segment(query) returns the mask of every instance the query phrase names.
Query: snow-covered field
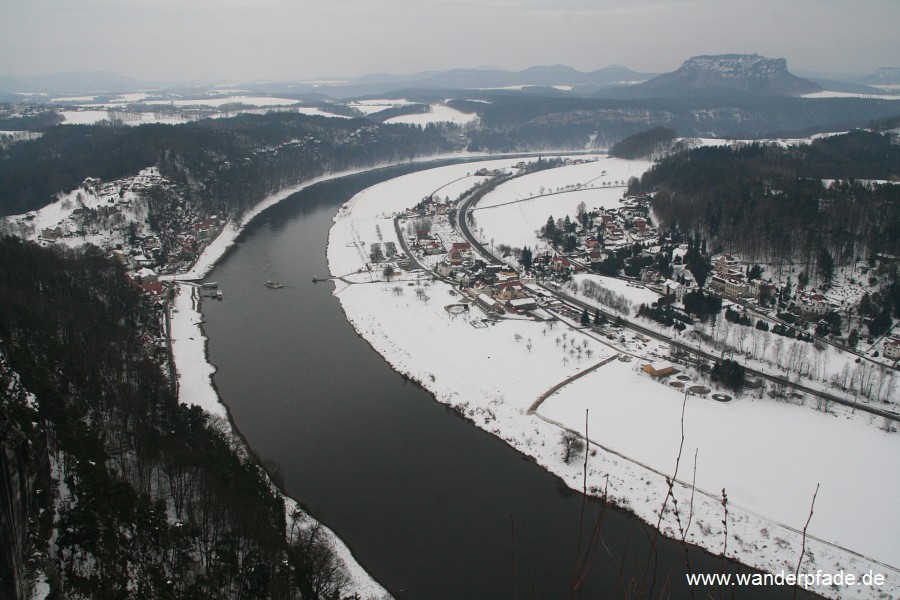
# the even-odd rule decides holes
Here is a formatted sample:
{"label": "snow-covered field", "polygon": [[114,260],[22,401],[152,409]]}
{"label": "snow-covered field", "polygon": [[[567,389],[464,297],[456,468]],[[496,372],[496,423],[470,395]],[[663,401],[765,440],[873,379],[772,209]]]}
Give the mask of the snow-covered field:
{"label": "snow-covered field", "polygon": [[590,162],[529,174],[504,183],[484,197],[472,213],[482,239],[520,248],[527,246],[534,250],[547,250],[547,243],[538,237],[540,228],[546,223],[548,217],[563,218],[568,214],[573,219],[578,205],[583,202],[588,210],[619,207],[625,185],[630,176],[639,176],[651,163],[644,161],[627,161],[615,158],[588,156]]}
{"label": "snow-covered field", "polygon": [[[331,274],[347,276],[336,284],[335,294],[355,328],[398,370],[420,381],[441,402],[452,405],[479,426],[495,434],[581,490],[581,464],[564,464],[559,439],[565,429],[584,433],[585,409],[590,409],[590,439],[598,445],[590,459],[588,487],[602,491],[609,480],[609,496],[655,525],[668,489],[664,475],[673,475],[681,432],[682,394],[638,371],[641,364],[658,360],[665,346],[619,330],[607,337],[558,322],[554,325],[518,319],[482,326],[479,308],[455,316],[444,307],[460,300],[444,283],[421,280],[413,273],[391,282],[381,281],[381,273],[363,270],[368,258],[362,247],[375,241],[397,241],[390,215],[412,206],[442,184],[481,167],[482,163],[428,170],[389,181],[360,192],[339,211],[329,237],[328,256]],[[804,526],[816,484],[820,484],[802,571],[881,572],[889,576],[880,591],[894,598],[900,591],[900,531],[893,507],[900,490],[900,475],[893,466],[900,455],[900,438],[867,424],[824,414],[807,407],[745,397],[724,405],[706,397],[690,396],[685,407],[685,439],[678,479],[689,485],[697,452],[697,489],[688,539],[719,553],[723,545],[721,489],[728,493],[728,555],[772,572],[797,568]],[[551,189],[590,182],[612,158],[595,163],[540,172],[517,179],[489,194],[479,206],[500,205]],[[476,210],[477,227],[484,229],[483,237],[503,244],[533,236],[536,216],[490,220],[486,215],[504,208]],[[650,164],[622,162],[607,173],[614,180],[640,175]],[[528,408],[554,386],[601,363],[606,363],[549,397],[532,414]],[[661,529],[676,536],[679,526],[669,501]],[[841,589],[841,597],[879,597],[871,587]],[[582,196],[600,202],[591,191],[559,194],[573,209]],[[691,493],[685,484],[674,486],[681,510],[687,510]],[[620,350],[638,355],[629,363],[613,359]],[[491,169],[509,166],[509,162],[493,161],[482,165]],[[639,288],[616,291],[634,296]],[[514,202],[507,207],[527,206],[530,202]],[[834,589],[817,590],[834,597]]]}
{"label": "snow-covered field", "polygon": [[900,100],[900,95],[894,94],[870,94],[847,92],[840,92],[825,90],[802,95],[803,98],[859,98],[870,99],[893,100]]}
{"label": "snow-covered field", "polygon": [[[106,120],[118,120],[124,124],[133,126],[152,123],[173,124],[183,124],[202,116],[216,118],[233,116],[238,113],[264,114],[272,110],[288,110],[302,114],[341,118],[348,117],[327,112],[315,106],[299,106],[300,100],[285,98],[236,95],[214,96],[196,99],[160,99],[146,100],[149,96],[145,92],[125,95],[108,102],[93,103],[93,96],[59,98],[54,100],[73,105],[69,110],[60,110],[59,114],[64,118],[63,124],[82,124],[91,125]],[[252,108],[208,114],[190,114],[198,109],[219,109],[230,104],[241,104]],[[138,103],[158,108],[152,111],[135,111],[127,109],[129,103]]]}
{"label": "snow-covered field", "polygon": [[[889,563],[900,556],[900,527],[895,519],[871,518],[893,514],[900,488],[900,479],[873,456],[898,456],[898,436],[799,406],[748,397],[727,403],[690,395],[685,408],[682,480],[690,482],[693,457],[697,451],[696,487],[715,495],[726,488],[733,511],[746,510],[799,529],[805,521],[816,484],[820,486],[809,534]],[[567,387],[542,405],[541,415],[571,425],[584,422],[585,411],[590,409],[590,438],[634,460],[671,474],[679,448],[683,393],[636,372],[634,364],[615,361]],[[749,547],[757,543],[758,531],[739,533]]]}
{"label": "snow-covered field", "polygon": [[476,113],[464,113],[460,111],[443,104],[430,104],[430,112],[415,114],[403,115],[387,119],[385,123],[400,123],[413,124],[423,126],[429,123],[449,122],[457,124],[464,124],[469,123],[477,119]]}
{"label": "snow-covered field", "polygon": [[147,112],[134,112],[122,113],[114,111],[92,109],[88,110],[72,110],[58,111],[64,117],[63,125],[92,125],[104,121],[121,118],[124,124],[135,126],[145,124],[157,123],[174,125],[188,122],[189,120],[180,116],[163,113]]}
{"label": "snow-covered field", "polygon": [[412,104],[410,101],[402,99],[367,99],[348,102],[347,105],[356,109],[365,114],[372,114],[390,108]]}
{"label": "snow-covered field", "polygon": [[261,107],[287,106],[300,103],[297,99],[271,97],[257,96],[227,96],[209,98],[174,100],[154,100],[143,102],[148,105],[171,105],[181,107],[191,107],[204,106],[217,107],[227,104],[233,104],[238,103],[250,106]]}

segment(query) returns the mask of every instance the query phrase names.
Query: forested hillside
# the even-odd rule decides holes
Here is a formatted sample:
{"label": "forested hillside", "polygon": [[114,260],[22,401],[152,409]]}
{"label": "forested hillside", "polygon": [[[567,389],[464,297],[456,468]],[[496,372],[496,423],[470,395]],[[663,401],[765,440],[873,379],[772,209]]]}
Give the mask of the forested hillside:
{"label": "forested hillside", "polygon": [[42,207],[58,192],[75,189],[87,176],[108,180],[136,174],[142,168],[157,165],[165,178],[188,185],[193,201],[203,204],[207,214],[239,214],[273,191],[330,171],[368,166],[451,150],[440,126],[431,125],[424,128],[401,124],[376,124],[364,119],[340,119],[289,113],[271,113],[264,115],[243,115],[228,119],[210,119],[182,125],[149,124],[138,127],[81,126],[77,125],[50,128],[41,138],[13,145],[0,153],[0,215],[19,214]]}
{"label": "forested hillside", "polygon": [[0,593],[12,598],[34,568],[45,572],[55,598],[342,598],[347,578],[314,529],[308,529],[287,543],[285,505],[259,467],[233,450],[235,442],[222,435],[201,409],[179,405],[159,365],[149,358],[140,335],[148,310],[125,278],[120,265],[89,248],[79,252],[46,249],[11,238],[0,239],[0,407],[1,475],[16,491],[0,498],[5,521],[4,560],[0,561]]}
{"label": "forested hillside", "polygon": [[732,137],[751,139],[784,135],[799,137],[822,131],[838,131],[867,126],[871,121],[897,116],[897,101],[850,98],[813,99],[780,97],[764,98],[740,95],[711,98],[666,98],[635,100],[572,98],[519,95],[488,91],[469,95],[486,101],[450,101],[449,105],[467,112],[476,112],[480,119],[479,127],[469,132],[470,150],[505,150],[582,149],[586,147],[608,148],[619,140],[657,126],[670,128],[683,137]]}
{"label": "forested hillside", "polygon": [[646,172],[639,182],[633,182],[631,192],[653,192],[653,210],[664,227],[674,228],[708,240],[711,247],[720,246],[739,254],[749,261],[787,264],[793,261],[809,265],[811,274],[821,271],[819,261],[827,254],[838,268],[860,259],[873,261],[878,253],[900,256],[900,184],[876,182],[900,181],[900,145],[892,143],[890,135],[856,130],[848,134],[815,140],[812,144],[789,147],[755,144],[732,147],[706,147],[671,155]]}

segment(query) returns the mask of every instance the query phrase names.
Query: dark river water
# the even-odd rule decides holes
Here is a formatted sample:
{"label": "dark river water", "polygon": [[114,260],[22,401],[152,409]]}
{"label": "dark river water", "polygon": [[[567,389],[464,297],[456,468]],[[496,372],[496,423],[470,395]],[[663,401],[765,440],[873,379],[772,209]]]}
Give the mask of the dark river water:
{"label": "dark river water", "polygon": [[[579,539],[582,528],[586,546],[603,507],[591,500],[582,519],[582,496],[497,439],[463,420],[391,369],[348,324],[330,282],[312,284],[312,277],[327,275],[325,250],[329,228],[339,205],[361,189],[414,169],[408,166],[336,180],[302,191],[259,216],[209,278],[218,281],[225,300],[204,302],[210,359],[218,368],[214,380],[235,424],[254,451],[283,482],[285,491],[306,506],[347,543],[364,567],[398,599],[603,598],[692,598],[685,581],[685,551],[679,544],[661,538],[651,550],[652,531],[626,512],[610,509],[602,513],[601,541],[586,553],[590,568],[576,576]],[[733,572],[740,567],[692,547],[689,560],[693,572]],[[758,589],[717,590],[717,597],[756,598],[791,598],[791,590],[775,588]],[[285,282],[282,290],[270,290],[262,284],[270,278]],[[576,594],[570,595],[574,578],[582,581]],[[705,598],[709,589],[695,589],[696,598]]]}

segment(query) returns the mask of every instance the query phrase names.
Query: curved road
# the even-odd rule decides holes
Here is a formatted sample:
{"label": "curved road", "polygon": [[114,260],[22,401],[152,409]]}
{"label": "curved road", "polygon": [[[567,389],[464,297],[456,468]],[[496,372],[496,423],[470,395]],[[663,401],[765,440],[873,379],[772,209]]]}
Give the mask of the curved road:
{"label": "curved road", "polygon": [[[785,378],[769,374],[745,367],[746,373],[822,399],[885,418],[900,423],[900,414],[855,402],[793,382]],[[462,201],[458,212],[457,221],[460,232],[468,242],[493,264],[502,264],[502,261],[485,248],[472,233],[467,222],[470,210],[480,197],[471,194]],[[687,354],[697,356],[709,361],[716,361],[720,359],[714,355],[690,346],[626,319],[622,319],[622,325],[649,337],[672,344]],[[559,291],[541,285],[544,289],[566,303],[579,309],[593,310],[597,308]],[[608,319],[615,321],[619,315],[600,310],[601,314]]]}

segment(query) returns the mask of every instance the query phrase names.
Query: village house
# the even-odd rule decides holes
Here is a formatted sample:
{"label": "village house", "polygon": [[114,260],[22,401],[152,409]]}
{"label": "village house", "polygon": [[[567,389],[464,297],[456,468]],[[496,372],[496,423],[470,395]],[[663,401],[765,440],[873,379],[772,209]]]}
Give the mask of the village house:
{"label": "village house", "polygon": [[536,309],[538,305],[534,297],[522,297],[508,300],[505,305],[510,312],[521,314]]}
{"label": "village house", "polygon": [[743,278],[743,276],[719,273],[710,278],[708,286],[714,291],[721,294],[737,298],[752,297],[754,294],[751,288]]}
{"label": "village house", "polygon": [[900,337],[896,336],[892,336],[884,341],[884,346],[883,353],[885,357],[894,360],[900,359]]}
{"label": "village house", "polygon": [[645,283],[654,283],[661,280],[664,280],[665,278],[659,271],[656,267],[649,266],[641,269],[641,281]]}
{"label": "village house", "polygon": [[685,286],[671,279],[667,279],[663,284],[662,289],[664,296],[673,296],[676,302],[682,302],[685,294]]}
{"label": "village house", "polygon": [[430,255],[442,254],[444,251],[443,247],[435,240],[431,240],[424,243],[422,247],[423,254],[427,256]]}
{"label": "village house", "polygon": [[466,242],[454,242],[451,246],[448,253],[471,253],[471,247],[470,243]]}
{"label": "village house", "polygon": [[557,255],[552,258],[549,265],[549,268],[557,273],[562,272],[568,272],[572,267],[572,263],[567,258]]}
{"label": "village house", "polygon": [[665,377],[675,373],[675,367],[673,363],[665,361],[657,361],[657,362],[646,364],[641,367],[642,371],[656,378]]}
{"label": "village house", "polygon": [[809,315],[821,315],[836,310],[838,306],[831,302],[823,294],[817,294],[801,293],[798,304],[802,313]]}
{"label": "village house", "polygon": [[537,278],[535,273],[531,271],[524,271],[520,274],[519,279],[523,285],[532,284],[537,284]]}
{"label": "village house", "polygon": [[62,226],[58,226],[53,228],[46,228],[42,229],[41,236],[44,240],[50,241],[54,241],[64,236],[64,232]]}
{"label": "village house", "polygon": [[137,271],[145,267],[151,267],[155,266],[157,261],[155,259],[149,258],[142,254],[137,255],[132,257],[132,268]]}
{"label": "village house", "polygon": [[494,298],[501,301],[506,301],[512,299],[516,299],[524,297],[526,294],[521,281],[517,280],[513,281],[508,281],[498,284],[494,289]]}
{"label": "village house", "polygon": [[729,273],[740,269],[740,265],[739,261],[729,254],[722,254],[713,258],[713,264],[714,270],[718,273]]}
{"label": "village house", "polygon": [[152,269],[145,267],[136,272],[136,276],[141,282],[146,283],[155,283],[158,279],[156,272]]}
{"label": "village house", "polygon": [[503,314],[504,310],[500,302],[484,293],[478,293],[475,297],[475,301],[481,308],[487,312],[494,312],[498,314]]}
{"label": "village house", "polygon": [[194,224],[193,229],[200,240],[208,240],[215,235],[216,219],[211,217]]}

